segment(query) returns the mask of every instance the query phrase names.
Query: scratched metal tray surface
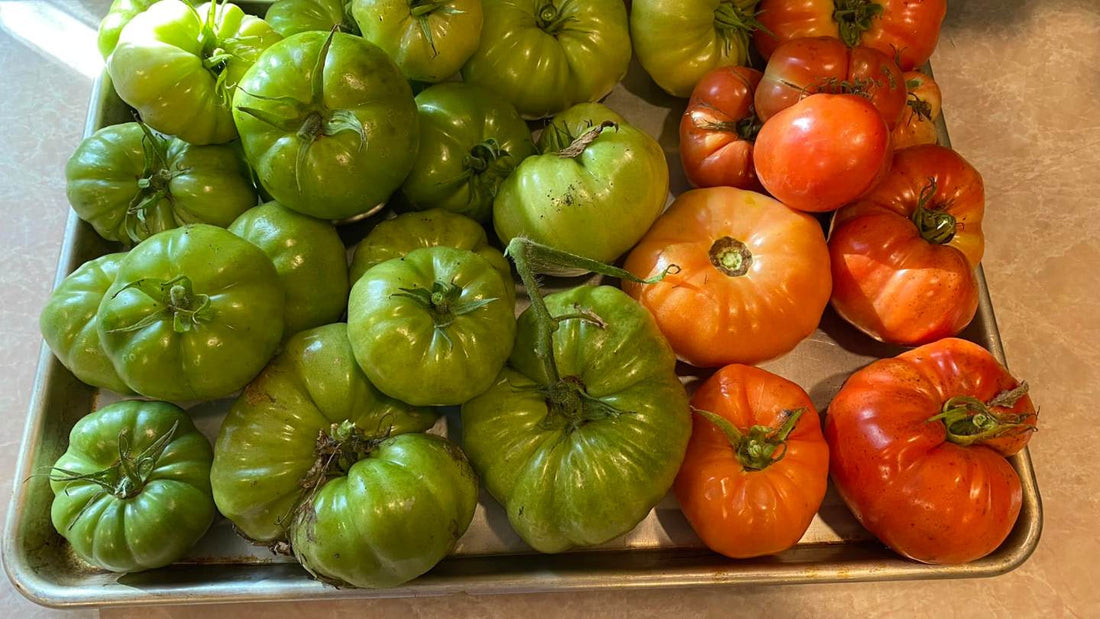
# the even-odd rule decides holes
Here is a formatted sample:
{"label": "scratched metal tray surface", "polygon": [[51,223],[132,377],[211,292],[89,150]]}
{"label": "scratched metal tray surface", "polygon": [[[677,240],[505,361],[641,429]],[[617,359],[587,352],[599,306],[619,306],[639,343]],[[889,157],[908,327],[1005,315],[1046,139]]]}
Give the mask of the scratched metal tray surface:
{"label": "scratched metal tray surface", "polygon": [[[79,418],[119,397],[81,384],[42,346],[2,545],[4,568],[18,590],[36,603],[56,607],[448,595],[638,588],[980,577],[1008,572],[1025,561],[1038,544],[1042,520],[1040,499],[1027,450],[1012,458],[1023,484],[1023,507],[1013,532],[997,551],[978,562],[955,566],[930,566],[904,560],[876,541],[856,522],[831,487],[818,514],[797,546],[777,556],[737,561],[709,552],[694,534],[670,494],[631,532],[604,545],[549,556],[533,552],[511,529],[502,508],[483,490],[472,524],[450,556],[425,575],[401,587],[378,590],[336,589],[314,581],[292,560],[245,542],[220,515],[198,546],[176,564],[149,572],[121,575],[101,571],[78,560],[50,524],[51,491],[45,473],[66,448],[69,430]],[[900,349],[880,344],[857,332],[828,309],[817,332],[790,353],[762,366],[802,385],[822,412],[849,374],[877,358],[894,356]],[[689,189],[677,153],[678,126],[685,102],[663,94],[635,63],[605,103],[658,139],[668,158],[673,196]],[[54,285],[84,262],[115,249],[70,212]],[[106,75],[94,87],[85,133],[132,119],[131,112],[116,96]],[[985,281],[979,268],[980,303],[977,316],[962,336],[981,344],[1005,361]],[[231,400],[199,404],[189,409],[199,428],[213,441]],[[341,227],[341,234],[351,248],[384,214]],[[433,431],[460,440],[459,418],[453,409],[443,415]],[[708,373],[681,366],[688,387]],[[946,130],[940,124],[940,142],[947,144]],[[582,282],[558,280],[556,287]]]}

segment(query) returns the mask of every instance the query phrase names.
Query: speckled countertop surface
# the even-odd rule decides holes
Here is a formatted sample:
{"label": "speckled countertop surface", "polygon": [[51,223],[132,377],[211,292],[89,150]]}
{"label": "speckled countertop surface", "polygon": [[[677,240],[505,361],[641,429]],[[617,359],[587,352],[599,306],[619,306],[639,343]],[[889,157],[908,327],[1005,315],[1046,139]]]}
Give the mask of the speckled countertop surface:
{"label": "speckled countertop surface", "polygon": [[[984,174],[987,190],[987,252],[984,263],[1006,350],[1013,372],[1028,379],[1042,411],[1041,430],[1030,444],[1045,507],[1045,529],[1038,550],[1021,569],[987,580],[703,589],[319,603],[65,611],[40,608],[23,599],[5,580],[0,585],[0,617],[192,617],[201,612],[220,617],[296,617],[394,615],[463,617],[581,615],[681,616],[724,615],[740,610],[777,616],[1100,616],[1100,593],[1095,568],[1100,549],[1100,428],[1088,418],[1100,396],[1100,186],[1100,4],[1092,0],[952,0],[933,64],[944,94],[944,109],[954,145]],[[68,209],[64,194],[63,164],[81,137],[92,77],[99,71],[93,31],[110,0],[0,0],[0,285],[0,374],[5,384],[0,394],[0,496],[4,515],[40,343],[36,318],[51,286]]]}

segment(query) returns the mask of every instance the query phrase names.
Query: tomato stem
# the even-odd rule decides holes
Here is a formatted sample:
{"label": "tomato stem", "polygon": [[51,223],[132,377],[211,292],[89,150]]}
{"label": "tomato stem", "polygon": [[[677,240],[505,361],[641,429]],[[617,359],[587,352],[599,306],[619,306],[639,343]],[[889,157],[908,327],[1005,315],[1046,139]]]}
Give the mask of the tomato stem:
{"label": "tomato stem", "polygon": [[741,51],[747,54],[747,43],[749,35],[756,30],[761,30],[768,34],[773,34],[758,19],[759,12],[749,12],[743,9],[732,0],[723,0],[714,11],[714,27],[722,38],[724,55],[730,56],[735,42]]}
{"label": "tomato stem", "polygon": [[194,293],[191,280],[184,274],[170,280],[162,282],[151,278],[144,278],[128,283],[115,293],[115,297],[128,289],[135,288],[162,306],[161,310],[148,314],[141,320],[131,325],[110,330],[110,334],[138,331],[159,321],[166,317],[172,317],[174,331],[178,333],[188,332],[210,316],[212,311],[209,295]]}
{"label": "tomato stem", "polygon": [[949,243],[955,236],[957,229],[957,219],[946,209],[948,205],[929,205],[937,191],[937,182],[935,178],[929,178],[929,182],[922,190],[918,200],[918,204],[912,216],[912,221],[916,225],[921,236],[930,243],[938,245]]}
{"label": "tomato stem", "polygon": [[552,36],[557,35],[562,29],[567,22],[575,20],[575,18],[566,14],[569,6],[573,0],[565,0],[560,7],[555,5],[553,1],[549,1],[543,4],[538,10],[536,14],[536,25],[543,31]]}
{"label": "tomato stem", "polygon": [[51,481],[68,482],[88,482],[96,484],[112,495],[120,499],[131,499],[142,491],[157,463],[178,429],[179,422],[175,421],[167,432],[163,434],[136,456],[132,455],[128,427],[121,430],[117,438],[119,458],[115,464],[105,469],[90,473],[81,473],[58,467],[52,469],[50,475]]}
{"label": "tomato stem", "polygon": [[606,129],[614,127],[618,132],[618,125],[612,121],[608,120],[589,128],[576,138],[566,147],[558,151],[557,155],[561,158],[575,158],[581,155],[589,145],[591,145],[602,133]]}
{"label": "tomato stem", "polygon": [[751,267],[753,259],[752,253],[743,242],[728,236],[724,236],[714,241],[708,253],[711,262],[714,267],[724,274],[731,277],[737,277],[745,275]]}
{"label": "tomato stem", "polygon": [[832,17],[837,24],[841,40],[850,47],[854,47],[860,44],[861,39],[864,33],[872,28],[874,20],[883,14],[883,6],[871,0],[834,0],[834,11]]}
{"label": "tomato stem", "polygon": [[971,396],[956,396],[946,400],[940,413],[926,420],[926,423],[943,420],[946,432],[946,440],[964,446],[968,446],[997,438],[1011,432],[1027,432],[1036,430],[1035,426],[1026,422],[1035,414],[997,413],[994,408],[1012,408],[1028,391],[1027,382],[1021,382],[1017,387],[999,393],[988,402],[984,403]]}
{"label": "tomato stem", "polygon": [[549,385],[554,385],[562,381],[554,358],[552,338],[562,321],[578,319],[590,321],[603,329],[607,324],[598,317],[582,311],[557,317],[551,315],[538,285],[535,273],[552,273],[561,269],[580,269],[643,284],[655,283],[664,279],[669,273],[679,273],[679,266],[671,264],[656,276],[646,279],[640,278],[625,270],[597,261],[543,245],[522,237],[516,237],[510,241],[504,254],[511,258],[524,285],[530,301],[530,310],[535,313],[536,327],[535,354],[542,364]]}
{"label": "tomato stem", "polygon": [[739,431],[727,418],[712,412],[692,407],[692,411],[705,419],[725,434],[738,461],[747,471],[759,471],[783,459],[787,452],[786,441],[806,409],[783,410],[782,420],[778,428],[759,425],[754,425],[746,432]]}

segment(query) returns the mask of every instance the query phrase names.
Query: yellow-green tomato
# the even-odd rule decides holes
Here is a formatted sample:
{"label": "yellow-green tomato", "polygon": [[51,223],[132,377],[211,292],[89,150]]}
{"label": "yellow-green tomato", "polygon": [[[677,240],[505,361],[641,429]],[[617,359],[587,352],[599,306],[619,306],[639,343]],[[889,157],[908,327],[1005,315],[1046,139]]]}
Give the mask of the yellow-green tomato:
{"label": "yellow-green tomato", "polygon": [[336,26],[344,32],[358,34],[358,27],[349,12],[350,6],[346,0],[279,0],[270,5],[264,18],[272,28],[282,36],[287,37],[303,32],[314,31],[330,32]]}
{"label": "yellow-green tomato", "polygon": [[662,89],[677,97],[688,97],[697,82],[707,73],[718,66],[733,65],[747,65],[749,58],[749,41],[758,24],[755,17],[758,0],[634,0],[630,17],[631,34],[635,52],[642,66]]}
{"label": "yellow-green tomato", "polygon": [[97,567],[115,572],[134,572],[166,566],[182,557],[204,534],[216,515],[210,487],[211,445],[195,427],[185,410],[166,402],[128,400],[109,405],[80,419],[70,432],[68,448],[49,472],[54,499],[50,510],[53,525],[81,559]]}
{"label": "yellow-green tomato", "polygon": [[348,333],[356,359],[372,383],[389,396],[417,405],[438,406],[461,404],[489,387],[510,353],[515,333],[515,316],[507,286],[512,286],[490,262],[472,252],[446,247],[431,247],[414,251],[370,268],[354,285],[349,300]]}
{"label": "yellow-green tomato", "polygon": [[154,129],[196,145],[225,143],[237,136],[231,109],[234,92],[245,72],[267,47],[281,38],[263,19],[243,13],[240,7],[229,3],[200,5],[196,8],[180,0],[161,0],[133,18],[122,30],[107,66],[119,98],[138,111],[143,121]]}
{"label": "yellow-green tomato", "polygon": [[351,10],[364,38],[383,49],[395,62],[407,79],[424,82],[439,82],[457,73],[478,47],[482,26],[482,0],[351,0]]}
{"label": "yellow-green tomato", "polygon": [[339,320],[343,314],[349,289],[346,249],[331,222],[316,219],[285,208],[274,201],[245,211],[228,229],[260,248],[273,262],[286,292],[285,326],[284,338],[300,331]]}
{"label": "yellow-green tomato", "polygon": [[357,36],[341,33],[303,32],[273,45],[244,76],[234,98],[234,115],[246,156],[264,189],[283,206],[317,218],[338,220],[361,214],[385,201],[398,189],[414,163],[418,142],[418,117],[411,89],[392,61],[379,48]]}
{"label": "yellow-green tomato", "polygon": [[494,202],[494,222],[497,234],[505,244],[515,237],[523,236],[548,246],[602,262],[612,262],[632,247],[650,227],[663,209],[668,195],[669,173],[664,153],[654,139],[605,106],[593,103],[578,105],[555,117],[540,137],[539,146],[542,154],[526,158],[501,186]]}
{"label": "yellow-green tomato", "polygon": [[463,81],[486,87],[513,104],[525,118],[540,118],[556,114],[577,103],[601,100],[625,76],[631,56],[631,45],[625,5],[622,0],[483,0],[484,22],[479,48],[462,69]]}

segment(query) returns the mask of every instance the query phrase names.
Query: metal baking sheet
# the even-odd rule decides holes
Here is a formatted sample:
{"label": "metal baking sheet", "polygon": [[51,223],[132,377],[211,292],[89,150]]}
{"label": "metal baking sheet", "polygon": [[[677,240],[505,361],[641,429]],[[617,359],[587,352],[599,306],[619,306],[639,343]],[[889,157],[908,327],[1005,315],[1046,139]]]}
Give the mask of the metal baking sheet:
{"label": "metal baking sheet", "polygon": [[[631,532],[602,546],[546,556],[533,551],[514,534],[502,509],[484,490],[472,524],[451,555],[429,573],[401,587],[380,590],[336,589],[315,581],[291,560],[245,542],[221,516],[197,547],[176,564],[149,572],[117,576],[91,567],[77,559],[50,523],[51,490],[44,473],[65,450],[69,431],[79,417],[119,398],[80,383],[42,346],[2,547],[5,570],[17,589],[36,603],[56,607],[417,596],[637,588],[981,577],[1004,573],[1022,564],[1038,544],[1042,520],[1040,499],[1027,449],[1012,459],[1023,485],[1023,506],[1013,532],[997,551],[980,561],[958,566],[931,566],[905,560],[880,544],[856,522],[832,488],[799,545],[777,556],[735,561],[708,551],[694,534],[670,494]],[[871,341],[827,309],[818,330],[789,354],[762,366],[805,387],[818,409],[823,411],[848,375],[875,359],[895,355],[902,349]],[[678,158],[678,123],[686,102],[661,93],[635,62],[623,82],[610,95],[605,103],[658,139],[668,158],[673,196],[689,189]],[[114,249],[70,212],[54,285],[84,262]],[[94,87],[85,133],[131,119],[131,112],[116,96],[106,75]],[[1004,355],[984,278],[979,267],[980,302],[977,316],[962,336],[988,348],[1003,363]],[[231,400],[221,400],[189,408],[199,428],[213,440]],[[341,233],[350,248],[382,215],[342,227]],[[442,417],[433,432],[459,437],[458,416],[453,409]],[[690,383],[710,373],[682,366],[684,381]],[[941,120],[940,143],[950,144]]]}

